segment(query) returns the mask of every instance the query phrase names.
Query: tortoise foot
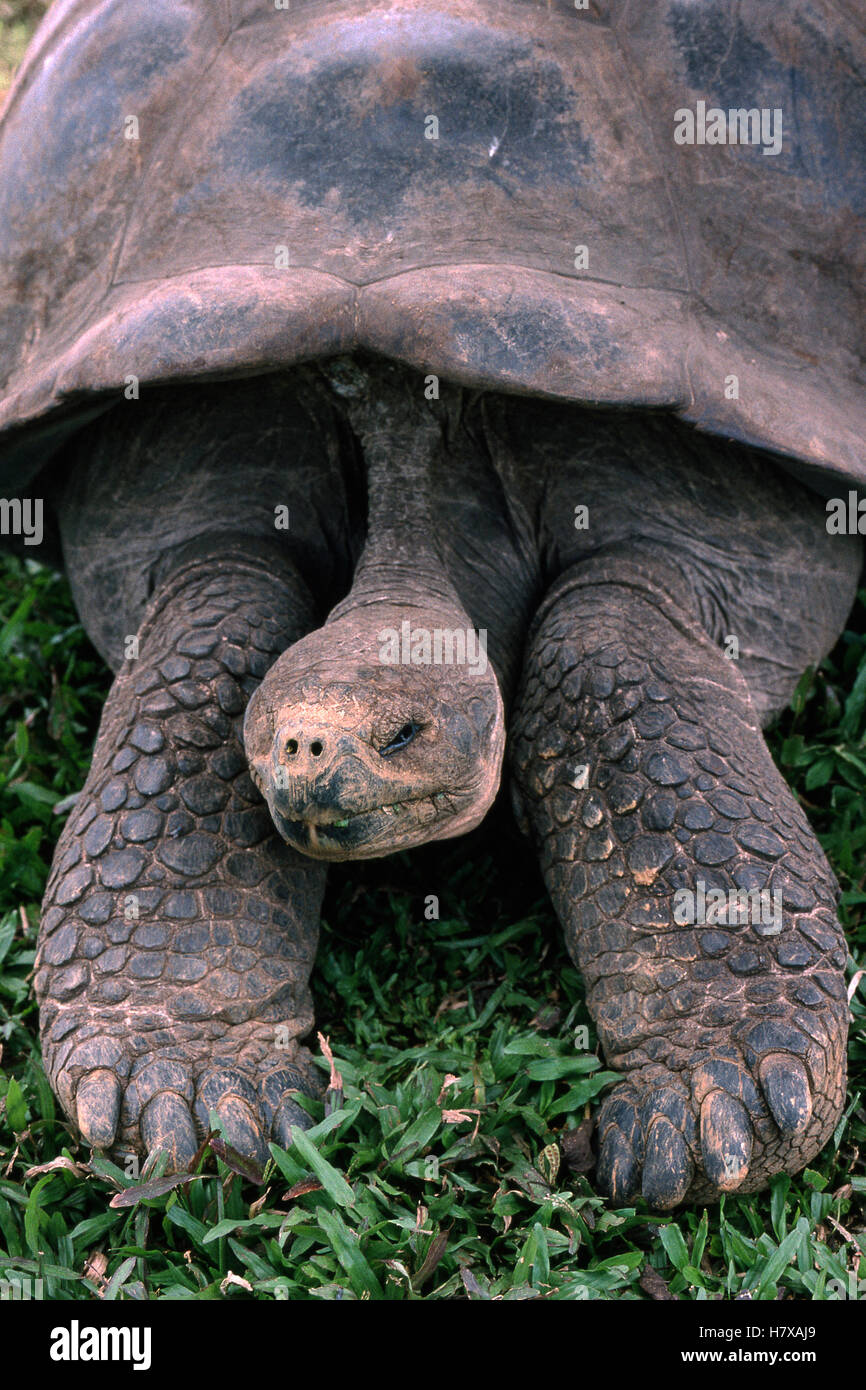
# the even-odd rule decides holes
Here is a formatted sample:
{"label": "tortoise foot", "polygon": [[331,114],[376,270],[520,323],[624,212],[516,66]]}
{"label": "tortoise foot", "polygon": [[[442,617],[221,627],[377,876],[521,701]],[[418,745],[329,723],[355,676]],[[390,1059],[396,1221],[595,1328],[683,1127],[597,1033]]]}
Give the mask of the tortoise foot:
{"label": "tortoise foot", "polygon": [[687,611],[664,592],[657,572],[632,566],[622,572],[608,559],[603,570],[579,567],[549,601],[533,641],[519,704],[514,755],[520,800],[539,845],[546,881],[572,956],[585,977],[588,1001],[608,1063],[627,1077],[603,1104],[599,1118],[599,1183],[619,1201],[639,1192],[656,1208],[762,1187],[774,1173],[801,1169],[830,1137],[844,1103],[847,1018],[844,938],[835,914],[836,882],[813,832],[769,756],[745,684],[734,663],[725,660]]}
{"label": "tortoise foot", "polygon": [[838,1067],[832,1040],[817,1041],[794,1023],[773,1019],[735,1030],[744,1036],[745,1046],[696,1052],[692,1064],[679,1071],[651,1064],[636,1068],[604,1101],[597,1122],[598,1148],[597,1180],[602,1191],[620,1203],[640,1193],[650,1206],[664,1211],[687,1200],[716,1200],[725,1192],[759,1189],[776,1171],[798,1172],[830,1137],[842,1105],[836,1086],[825,1086]]}
{"label": "tortoise foot", "polygon": [[168,1152],[167,1172],[186,1170],[214,1116],[225,1140],[243,1156],[263,1166],[268,1158],[268,1141],[289,1145],[292,1125],[306,1128],[310,1121],[295,1097],[299,1091],[312,1096],[320,1089],[309,1051],[294,1043],[281,1049],[281,1025],[256,1022],[225,1027],[214,1020],[204,1025],[152,1029],[152,1019],[130,1013],[120,1026],[116,1017],[94,1018],[71,1009],[61,1015],[70,1043],[63,1051],[64,1060],[52,1073],[52,1082],[85,1144],[120,1154]]}
{"label": "tortoise foot", "polygon": [[279,837],[248,773],[240,729],[247,700],[273,658],[298,636],[303,597],[281,565],[228,554],[220,545],[218,559],[191,561],[166,583],[144,617],[138,659],[125,664],[108,695],[87,783],[59,841],[43,906],[35,974],[46,1072],[71,1120],[94,1147],[168,1151],[173,1169],[185,1168],[216,1110],[228,1141],[245,1156],[262,1162],[270,1136],[285,1143],[291,1124],[305,1122],[291,1091],[317,1089],[310,1055],[297,1042],[313,1025],[308,981],[315,953],[325,869],[291,850]]}

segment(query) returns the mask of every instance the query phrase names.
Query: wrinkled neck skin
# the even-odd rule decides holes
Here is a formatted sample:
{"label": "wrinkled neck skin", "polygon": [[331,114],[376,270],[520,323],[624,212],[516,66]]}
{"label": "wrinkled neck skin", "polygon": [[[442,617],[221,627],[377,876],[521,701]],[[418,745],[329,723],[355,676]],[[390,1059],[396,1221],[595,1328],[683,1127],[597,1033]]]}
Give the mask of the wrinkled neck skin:
{"label": "wrinkled neck skin", "polygon": [[377,857],[434,839],[449,838],[473,829],[486,813],[498,790],[504,746],[504,709],[498,679],[487,653],[487,633],[475,630],[446,569],[437,544],[431,478],[442,443],[441,426],[418,390],[397,373],[376,379],[375,393],[352,367],[349,383],[337,383],[365,457],[368,486],[368,536],[349,594],[332,611],[323,627],[305,637],[278,660],[249,703],[244,736],[252,774],[283,837],[297,849],[316,858],[340,860]]}
{"label": "wrinkled neck skin", "polygon": [[329,624],[358,609],[382,602],[426,612],[437,611],[465,624],[469,621],[446,570],[438,548],[432,498],[432,473],[442,442],[440,425],[424,401],[417,402],[409,395],[409,387],[395,384],[388,396],[359,400],[349,405],[349,416],[361,442],[367,470],[368,504],[368,536],[349,594],[330,614]]}

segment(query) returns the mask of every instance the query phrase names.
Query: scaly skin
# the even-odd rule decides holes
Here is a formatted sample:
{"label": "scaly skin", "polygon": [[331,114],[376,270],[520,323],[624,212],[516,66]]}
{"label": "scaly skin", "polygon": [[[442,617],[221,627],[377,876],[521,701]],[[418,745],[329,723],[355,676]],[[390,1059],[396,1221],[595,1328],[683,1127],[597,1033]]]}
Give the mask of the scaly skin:
{"label": "scaly skin", "polygon": [[[513,763],[523,806],[538,843],[545,877],[573,959],[586,978],[588,1004],[609,1064],[626,1075],[602,1106],[599,1122],[599,1184],[619,1201],[639,1191],[657,1208],[759,1188],[776,1172],[800,1170],[826,1143],[841,1112],[845,1088],[845,943],[835,912],[836,883],[813,833],[770,758],[741,674],[704,635],[660,554],[655,564],[612,558],[588,560],[564,576],[538,614],[514,721]],[[784,921],[778,934],[753,923],[677,925],[673,918],[674,890],[697,885],[721,888],[781,888]]]}
{"label": "scaly skin", "polygon": [[315,1092],[317,1082],[309,1053],[297,1042],[313,1025],[308,979],[315,956],[324,867],[295,853],[281,840],[248,774],[241,733],[246,702],[274,659],[315,621],[309,594],[283,558],[222,553],[218,544],[212,556],[181,564],[150,604],[139,633],[139,657],[125,663],[107,698],[88,781],[59,841],[44,902],[35,973],[45,1065],[53,1087],[86,1141],[101,1148],[169,1151],[171,1168],[182,1169],[192,1157],[211,1110],[217,1110],[230,1143],[261,1162],[270,1136],[287,1143],[290,1127],[306,1120],[291,1091]]}

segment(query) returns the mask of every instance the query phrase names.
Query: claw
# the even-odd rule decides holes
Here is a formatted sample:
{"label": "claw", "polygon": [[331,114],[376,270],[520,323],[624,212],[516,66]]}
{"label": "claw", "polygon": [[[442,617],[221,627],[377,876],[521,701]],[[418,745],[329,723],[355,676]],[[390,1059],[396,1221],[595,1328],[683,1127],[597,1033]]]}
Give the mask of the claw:
{"label": "claw", "polygon": [[105,1069],[97,1069],[85,1075],[78,1084],[75,1099],[77,1122],[83,1140],[94,1148],[107,1149],[113,1142],[119,1117],[121,1098],[121,1082],[114,1073]]}
{"label": "claw", "polygon": [[665,1210],[675,1206],[683,1200],[692,1180],[693,1166],[683,1134],[665,1115],[658,1115],[651,1124],[647,1136],[643,1172],[642,1191],[647,1203],[658,1209]]}
{"label": "claw", "polygon": [[313,1121],[293,1097],[294,1092],[310,1093],[310,1083],[297,1068],[287,1065],[272,1073],[260,1083],[261,1109],[274,1142],[285,1148],[292,1144],[291,1131],[293,1126],[307,1130]]}
{"label": "claw", "polygon": [[195,1110],[202,1124],[208,1126],[210,1111],[215,1111],[222,1125],[225,1141],[244,1156],[251,1158],[263,1167],[270,1157],[264,1138],[259,1113],[258,1098],[254,1087],[243,1074],[229,1067],[225,1067],[212,1072],[200,1082]]}
{"label": "claw", "polygon": [[758,1071],[765,1097],[776,1124],[784,1134],[797,1137],[807,1128],[812,1114],[812,1102],[810,1084],[805,1067],[800,1060],[784,1053],[771,1053],[761,1060]]}
{"label": "claw", "polygon": [[596,1175],[601,1186],[615,1201],[627,1201],[640,1187],[641,1130],[635,1106],[625,1097],[614,1093],[604,1106],[599,1121],[600,1147]]}
{"label": "claw", "polygon": [[627,1201],[638,1190],[640,1182],[639,1163],[634,1150],[626,1137],[616,1126],[611,1125],[602,1142],[596,1170],[598,1184],[614,1201],[621,1202]]}
{"label": "claw", "polygon": [[752,1148],[752,1130],[744,1105],[725,1091],[716,1089],[706,1096],[701,1106],[700,1119],[700,1139],[704,1167],[710,1181],[722,1191],[731,1191],[737,1188],[747,1176]]}
{"label": "claw", "polygon": [[260,1120],[256,1111],[242,1099],[235,1095],[226,1095],[213,1108],[222,1124],[224,1140],[246,1158],[252,1158],[262,1169],[271,1157],[262,1132]]}
{"label": "claw", "polygon": [[292,1128],[309,1129],[313,1123],[310,1117],[293,1098],[287,1094],[281,1102],[274,1114],[271,1123],[271,1132],[274,1142],[283,1148],[288,1148],[292,1142]]}
{"label": "claw", "polygon": [[197,1142],[194,1122],[187,1103],[182,1097],[172,1092],[163,1092],[153,1096],[147,1103],[140,1119],[140,1130],[143,1143],[148,1154],[166,1150],[170,1156],[166,1172],[178,1173],[188,1169],[197,1151]]}

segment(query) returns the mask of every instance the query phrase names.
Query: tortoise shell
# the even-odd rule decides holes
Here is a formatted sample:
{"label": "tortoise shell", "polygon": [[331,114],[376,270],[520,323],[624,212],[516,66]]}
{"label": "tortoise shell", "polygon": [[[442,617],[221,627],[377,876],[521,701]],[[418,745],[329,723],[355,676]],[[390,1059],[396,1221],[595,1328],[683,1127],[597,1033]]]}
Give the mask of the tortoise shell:
{"label": "tortoise shell", "polygon": [[400,0],[164,0],[57,0],[32,43],[0,122],[0,486],[24,488],[71,430],[115,401],[133,377],[142,385],[267,372],[310,358],[366,348],[462,383],[572,401],[668,407],[701,428],[775,451],[823,491],[866,479],[863,314],[866,106],[862,79],[866,37],[852,5],[810,0],[770,8],[760,0],[657,0],[651,5],[611,0],[448,0],[448,4]]}

